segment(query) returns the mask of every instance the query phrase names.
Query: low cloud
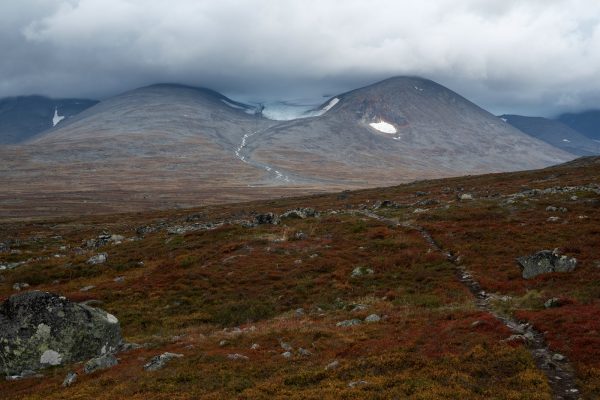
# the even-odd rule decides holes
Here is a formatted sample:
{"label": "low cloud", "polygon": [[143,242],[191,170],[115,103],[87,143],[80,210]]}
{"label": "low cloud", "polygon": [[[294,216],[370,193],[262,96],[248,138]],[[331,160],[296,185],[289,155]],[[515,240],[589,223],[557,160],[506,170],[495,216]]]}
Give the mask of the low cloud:
{"label": "low cloud", "polygon": [[57,96],[106,97],[138,86],[159,82],[174,82],[210,87],[227,94],[248,99],[303,97],[333,94],[395,75],[419,75],[436,80],[492,111],[551,115],[560,111],[600,107],[600,2],[593,0],[436,0],[429,1],[363,0],[181,0],[170,2],[159,0],[21,0],[0,4],[0,53],[0,96],[35,93]]}

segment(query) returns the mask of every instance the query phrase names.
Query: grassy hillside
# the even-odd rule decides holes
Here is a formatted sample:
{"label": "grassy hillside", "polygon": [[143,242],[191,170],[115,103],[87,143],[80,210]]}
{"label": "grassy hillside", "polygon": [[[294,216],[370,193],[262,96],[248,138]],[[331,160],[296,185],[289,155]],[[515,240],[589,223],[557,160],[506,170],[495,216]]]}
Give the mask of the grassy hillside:
{"label": "grassy hillside", "polygon": [[[69,370],[81,371],[82,364],[43,370],[45,377],[0,383],[4,399],[172,399],[221,398],[350,399],[376,398],[551,399],[562,386],[547,380],[547,372],[537,363],[527,340],[509,339],[513,333],[497,315],[521,322],[530,322],[553,351],[567,356],[561,367],[572,369],[582,398],[600,398],[600,194],[600,164],[597,159],[588,159],[560,167],[529,172],[477,176],[421,182],[395,187],[183,210],[0,223],[0,241],[5,245],[0,264],[26,261],[16,268],[0,272],[0,300],[14,294],[13,284],[28,283],[30,289],[59,293],[74,301],[89,301],[118,317],[126,340],[145,345],[140,349],[120,353],[118,367],[81,377],[73,387],[60,387]],[[579,260],[575,272],[546,274],[530,280],[523,279],[515,258],[554,247]],[[246,226],[256,214],[268,212],[279,214],[298,207],[312,207],[321,213],[319,217],[283,219],[279,225]],[[467,270],[489,296],[489,310],[482,308],[458,273]],[[143,365],[153,356],[167,351],[185,355],[156,372],[143,371]],[[121,235],[124,239],[95,248],[85,244],[104,232]],[[107,252],[109,261],[98,266],[85,263],[92,255]],[[546,309],[544,302],[557,297],[561,306]],[[339,321],[360,320],[358,326],[338,326]],[[364,322],[373,313],[382,319],[374,322]],[[440,248],[425,240],[428,232]],[[549,206],[567,210],[547,211]]]}

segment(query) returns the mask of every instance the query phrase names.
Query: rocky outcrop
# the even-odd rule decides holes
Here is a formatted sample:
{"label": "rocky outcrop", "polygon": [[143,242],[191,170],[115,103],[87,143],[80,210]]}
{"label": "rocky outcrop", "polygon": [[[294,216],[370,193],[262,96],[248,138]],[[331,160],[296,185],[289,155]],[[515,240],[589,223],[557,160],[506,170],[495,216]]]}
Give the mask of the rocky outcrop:
{"label": "rocky outcrop", "polygon": [[6,375],[18,375],[27,370],[38,370],[45,367],[85,360],[90,358],[117,351],[122,341],[118,319],[103,310],[72,302],[61,296],[45,292],[32,291],[12,296],[0,305],[0,372]]}
{"label": "rocky outcrop", "polygon": [[278,217],[274,214],[270,212],[263,214],[259,214],[254,217],[254,222],[258,225],[271,224],[276,225],[280,223],[279,217]]}
{"label": "rocky outcrop", "polygon": [[280,219],[291,218],[302,219],[319,216],[318,215],[318,213],[312,208],[296,208],[298,209],[289,210],[279,216]]}
{"label": "rocky outcrop", "polygon": [[577,267],[577,261],[575,258],[560,254],[557,248],[553,251],[547,250],[543,250],[532,255],[517,258],[518,263],[522,269],[522,275],[526,280],[545,273],[560,272],[571,272]]}
{"label": "rocky outcrop", "polygon": [[104,246],[110,243],[119,244],[125,239],[123,235],[112,234],[108,232],[104,232],[96,238],[90,239],[84,242],[84,247],[91,248],[99,248]]}

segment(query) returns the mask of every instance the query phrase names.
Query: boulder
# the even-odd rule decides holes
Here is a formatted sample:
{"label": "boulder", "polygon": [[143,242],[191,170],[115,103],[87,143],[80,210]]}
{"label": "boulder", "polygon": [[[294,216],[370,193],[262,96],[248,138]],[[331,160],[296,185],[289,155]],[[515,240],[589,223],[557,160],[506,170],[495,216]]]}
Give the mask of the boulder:
{"label": "boulder", "polygon": [[381,321],[381,317],[379,315],[375,314],[371,314],[365,318],[365,322],[371,323],[373,322],[377,322]]}
{"label": "boulder", "polygon": [[325,367],[325,370],[334,370],[338,368],[339,368],[340,364],[339,361],[335,360],[334,360]]}
{"label": "boulder", "polygon": [[549,308],[554,308],[559,307],[561,306],[561,302],[559,298],[550,298],[544,303],[544,307],[548,309]]}
{"label": "boulder", "polygon": [[117,351],[122,341],[118,319],[103,310],[71,302],[64,297],[45,292],[31,291],[12,296],[0,305],[0,361],[0,371],[6,375],[17,375],[26,370],[38,370],[45,367],[84,360],[104,354]]}
{"label": "boulder", "polygon": [[93,265],[102,264],[106,262],[108,258],[108,254],[106,253],[101,253],[91,257],[87,260],[87,263]]}
{"label": "boulder", "polygon": [[96,371],[111,368],[117,365],[118,361],[114,355],[110,353],[102,355],[98,357],[93,358],[86,362],[84,366],[84,371],[87,375]]}
{"label": "boulder", "polygon": [[575,258],[560,254],[557,249],[552,251],[548,250],[543,250],[531,255],[517,258],[517,261],[522,270],[522,275],[526,280],[545,273],[560,272],[571,272],[577,267],[577,261]]}
{"label": "boulder", "polygon": [[375,273],[374,272],[371,268],[363,267],[357,267],[355,268],[354,268],[351,274],[351,277],[360,277],[368,275],[372,275]]}
{"label": "boulder", "polygon": [[259,225],[270,224],[275,225],[279,224],[280,221],[278,217],[272,213],[266,213],[264,214],[259,214],[254,217],[254,222]]}
{"label": "boulder", "polygon": [[396,204],[396,203],[390,200],[382,200],[384,201],[378,200],[373,204],[372,209],[376,210],[382,208],[390,208],[398,206]]}
{"label": "boulder", "polygon": [[230,360],[235,361],[246,361],[250,359],[247,356],[237,353],[233,354],[228,354],[227,358]]}
{"label": "boulder", "polygon": [[311,356],[312,354],[313,353],[308,350],[303,348],[299,348],[298,351],[298,353],[300,356],[307,357]]}
{"label": "boulder", "polygon": [[175,353],[166,352],[156,356],[151,359],[148,363],[144,365],[144,370],[149,371],[156,371],[162,369],[167,363],[173,359],[183,357],[183,355]]}
{"label": "boulder", "polygon": [[301,219],[318,216],[318,214],[314,209],[310,208],[296,208],[298,209],[289,210],[279,216],[280,219],[290,218]]}
{"label": "boulder", "polygon": [[65,387],[69,387],[73,385],[77,381],[78,375],[76,372],[71,372],[73,371],[69,372],[68,373],[63,382],[62,386]]}
{"label": "boulder", "polygon": [[363,322],[359,319],[350,319],[352,320],[347,320],[341,321],[336,324],[337,327],[349,327],[359,325]]}

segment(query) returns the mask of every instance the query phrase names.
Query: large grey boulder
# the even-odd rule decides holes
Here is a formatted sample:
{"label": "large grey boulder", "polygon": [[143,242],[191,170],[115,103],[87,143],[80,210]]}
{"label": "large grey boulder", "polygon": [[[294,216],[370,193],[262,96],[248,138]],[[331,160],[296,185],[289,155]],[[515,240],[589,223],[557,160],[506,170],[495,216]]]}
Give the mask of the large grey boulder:
{"label": "large grey boulder", "polygon": [[61,296],[45,292],[32,291],[12,296],[0,305],[0,372],[6,375],[17,375],[26,370],[37,370],[46,367],[84,360],[117,351],[122,342],[119,323],[117,318],[103,310],[72,302]]}
{"label": "large grey boulder", "polygon": [[555,272],[571,272],[577,267],[577,261],[575,258],[560,254],[557,248],[553,251],[547,250],[543,250],[531,255],[517,258],[518,263],[522,269],[522,274],[523,278],[528,279],[532,278],[541,274]]}

